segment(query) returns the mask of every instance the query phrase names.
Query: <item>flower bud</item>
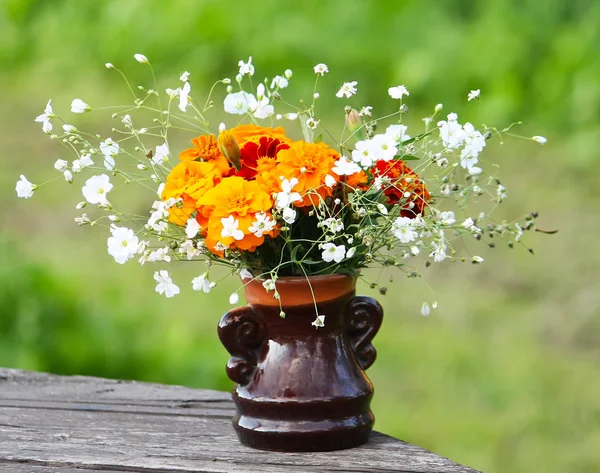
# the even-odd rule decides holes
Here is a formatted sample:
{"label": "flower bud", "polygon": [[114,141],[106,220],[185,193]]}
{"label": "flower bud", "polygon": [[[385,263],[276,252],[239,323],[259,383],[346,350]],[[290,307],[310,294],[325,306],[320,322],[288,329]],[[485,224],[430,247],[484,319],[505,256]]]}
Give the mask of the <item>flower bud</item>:
{"label": "flower bud", "polygon": [[434,112],[438,112],[442,110],[443,108],[443,104],[440,103],[436,105],[434,110],[436,111]]}
{"label": "flower bud", "polygon": [[226,85],[227,85],[231,84],[231,80],[230,78],[226,78],[222,80],[222,83]]}
{"label": "flower bud", "polygon": [[223,130],[219,133],[218,140],[218,147],[221,152],[234,167],[239,171],[241,168],[241,164],[240,159],[241,153],[238,145],[232,133],[228,130]]}
{"label": "flower bud", "polygon": [[285,78],[289,80],[292,76],[293,75],[292,70],[288,69],[286,69],[284,73]]}
{"label": "flower bud", "polygon": [[351,109],[346,115],[346,126],[350,133],[356,132],[362,125],[362,119],[359,114],[359,112],[355,109]]}

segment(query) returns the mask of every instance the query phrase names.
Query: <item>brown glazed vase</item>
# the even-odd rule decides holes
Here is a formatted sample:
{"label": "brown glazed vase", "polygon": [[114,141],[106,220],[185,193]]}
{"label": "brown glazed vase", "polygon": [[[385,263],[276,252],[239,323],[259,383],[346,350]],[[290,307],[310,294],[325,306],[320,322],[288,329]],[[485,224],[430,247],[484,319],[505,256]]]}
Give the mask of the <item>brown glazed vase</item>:
{"label": "brown glazed vase", "polygon": [[[277,288],[286,317],[281,318],[279,302],[255,280],[245,286],[245,295],[249,306],[233,309],[223,316],[218,327],[219,337],[231,356],[227,366],[227,375],[237,384],[232,395],[237,408],[233,425],[241,442],[249,447],[278,451],[325,451],[349,448],[365,443],[372,429],[374,417],[369,407],[374,388],[364,372],[374,361],[377,353],[371,343],[381,324],[383,315],[382,308],[374,299],[355,295],[356,278],[346,275],[310,276],[310,285],[305,277],[283,277],[277,280]],[[315,300],[320,314],[325,316],[325,327],[316,328],[310,324],[316,318]]]}

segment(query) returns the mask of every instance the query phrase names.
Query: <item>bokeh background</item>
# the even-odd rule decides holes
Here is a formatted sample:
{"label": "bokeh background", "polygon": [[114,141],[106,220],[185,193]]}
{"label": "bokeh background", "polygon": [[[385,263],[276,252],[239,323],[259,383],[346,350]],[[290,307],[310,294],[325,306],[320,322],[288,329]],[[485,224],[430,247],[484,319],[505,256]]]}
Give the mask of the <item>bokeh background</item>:
{"label": "bokeh background", "polygon": [[[21,172],[37,183],[57,175],[51,165],[64,151],[45,137],[33,119],[52,97],[55,110],[77,125],[93,125],[101,115],[72,116],[68,104],[77,96],[92,104],[124,103],[128,95],[117,75],[103,67],[107,60],[121,67],[135,84],[149,85],[147,70],[132,59],[133,53],[145,53],[152,61],[163,86],[176,86],[179,72],[190,70],[194,91],[208,88],[215,79],[235,76],[237,60],[253,55],[258,78],[293,69],[294,95],[310,94],[315,63],[326,62],[331,71],[321,87],[323,120],[341,122],[341,106],[333,94],[344,80],[359,81],[357,103],[383,110],[391,106],[385,92],[390,85],[405,84],[411,92],[409,122],[417,125],[439,101],[466,121],[504,126],[522,119],[516,132],[524,136],[543,135],[550,141],[544,146],[517,137],[487,146],[485,158],[500,164],[509,196],[496,216],[511,219],[537,209],[539,227],[560,230],[557,235],[527,234],[524,246],[510,250],[498,241],[495,250],[483,243],[476,251],[487,260],[479,266],[450,263],[430,267],[419,280],[406,280],[399,273],[387,296],[378,296],[386,310],[386,321],[376,340],[379,357],[369,374],[377,389],[373,405],[377,418],[377,429],[487,472],[600,472],[600,299],[598,238],[600,109],[600,2],[589,0],[320,1],[126,0],[4,0],[0,1],[0,365],[61,373],[127,378],[226,390],[232,387],[223,372],[227,356],[214,331],[220,315],[228,309],[227,296],[237,285],[234,280],[220,286],[209,296],[192,292],[185,282],[200,270],[184,265],[169,268],[185,290],[173,301],[153,293],[152,268],[115,264],[105,250],[106,230],[73,224],[81,182],[70,187],[63,182],[40,190],[31,201],[18,201],[13,187]],[[441,306],[427,318],[419,315],[421,301],[436,299]],[[466,103],[467,91],[481,88],[481,101]]]}

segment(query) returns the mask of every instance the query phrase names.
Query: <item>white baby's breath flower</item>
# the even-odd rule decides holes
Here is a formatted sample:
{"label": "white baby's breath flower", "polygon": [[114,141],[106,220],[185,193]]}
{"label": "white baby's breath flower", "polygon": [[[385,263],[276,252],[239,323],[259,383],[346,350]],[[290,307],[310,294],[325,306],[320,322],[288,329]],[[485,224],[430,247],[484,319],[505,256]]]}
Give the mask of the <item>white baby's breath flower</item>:
{"label": "white baby's breath flower", "polygon": [[328,187],[333,188],[336,184],[337,183],[336,179],[332,176],[328,174],[325,177],[325,185]]}
{"label": "white baby's breath flower", "polygon": [[260,83],[257,88],[257,99],[255,109],[253,115],[257,118],[264,119],[274,114],[274,106],[269,104],[269,99],[266,94],[264,84]]}
{"label": "white baby's breath flower", "polygon": [[152,159],[153,164],[157,165],[167,163],[169,160],[169,152],[168,147],[166,143],[163,144],[156,147],[156,151],[153,156]]}
{"label": "white baby's breath flower", "polygon": [[104,156],[104,165],[107,170],[114,170],[115,165],[115,161],[114,157],[119,153],[120,147],[118,143],[114,142],[111,138],[107,138],[106,140],[99,145],[100,150]]}
{"label": "white baby's breath flower", "polygon": [[346,254],[346,259],[350,259],[351,258],[355,255],[356,251],[356,247],[353,247],[349,249]]}
{"label": "white baby's breath flower", "polygon": [[54,163],[54,167],[57,171],[61,172],[63,172],[67,169],[68,163],[66,160],[61,159],[56,159],[58,160]]}
{"label": "white baby's breath flower", "polygon": [[36,191],[37,186],[28,181],[24,175],[21,175],[19,180],[16,185],[16,190],[18,197],[26,199],[31,198],[34,194],[35,189]]}
{"label": "white baby's breath flower", "polygon": [[354,174],[361,171],[361,169],[356,163],[349,160],[346,156],[341,156],[339,160],[334,163],[334,167],[330,170],[339,176],[350,175]]}
{"label": "white baby's breath flower", "polygon": [[258,238],[261,238],[265,234],[270,232],[276,227],[276,222],[269,216],[264,212],[261,211],[254,215],[256,220],[249,226],[248,230]]}
{"label": "white baby's breath flower", "polygon": [[321,95],[317,92],[316,91],[313,95],[313,97],[315,100],[319,98],[320,96]]}
{"label": "white baby's breath flower", "polygon": [[242,280],[253,279],[253,275],[252,274],[248,269],[244,268],[243,268],[239,271],[239,275]]}
{"label": "white baby's breath flower", "polygon": [[110,182],[109,176],[103,174],[101,175],[93,176],[87,180],[82,189],[82,193],[88,203],[94,204],[107,203],[107,193],[114,187]]}
{"label": "white baby's breath flower", "polygon": [[201,228],[200,225],[195,218],[191,218],[186,222],[186,226],[185,231],[187,237],[191,239],[192,238],[196,237]]}
{"label": "white baby's breath flower", "polygon": [[194,258],[198,257],[202,254],[201,250],[197,248],[192,240],[187,240],[179,246],[178,251],[181,254],[185,254],[188,260],[192,260]]}
{"label": "white baby's breath flower", "polygon": [[252,110],[256,110],[257,106],[257,100],[253,95],[243,91],[229,94],[224,98],[224,109],[226,113],[232,114],[243,115]]}
{"label": "white baby's breath flower", "polygon": [[402,99],[403,96],[408,96],[410,95],[408,90],[407,89],[404,85],[400,85],[398,86],[392,87],[388,89],[388,93],[392,99]]}
{"label": "white baby's breath flower", "polygon": [[253,76],[254,74],[254,67],[252,64],[252,56],[250,56],[247,63],[242,60],[241,59],[238,63],[239,69],[239,74],[242,76],[246,75]]}
{"label": "white baby's breath flower", "polygon": [[63,172],[63,176],[66,182],[71,183],[72,183],[73,179],[73,175],[71,171],[69,170],[64,170]]}
{"label": "white baby's breath flower", "polygon": [[328,72],[329,72],[328,67],[326,64],[320,63],[315,66],[314,65],[314,70],[315,74],[317,74],[323,76]]}
{"label": "white baby's breath flower", "polygon": [[355,162],[360,164],[363,168],[370,168],[377,159],[377,156],[374,144],[371,140],[364,140],[362,141],[358,141],[355,145],[355,150],[352,151],[352,158]]}
{"label": "white baby's breath flower", "polygon": [[286,88],[289,84],[288,80],[284,77],[277,75],[272,79],[270,87],[272,89],[281,89]]}
{"label": "white baby's breath flower", "polygon": [[77,130],[75,126],[68,124],[63,124],[62,127],[66,134],[72,134],[76,132]]}
{"label": "white baby's breath flower", "polygon": [[345,245],[337,245],[337,246],[333,243],[326,243],[321,246],[322,252],[322,257],[325,262],[330,262],[334,261],[337,263],[341,262],[345,258],[346,252]]}
{"label": "white baby's breath flower", "polygon": [[446,252],[446,247],[443,230],[439,230],[439,238],[433,242],[433,250],[429,256],[434,258],[434,262],[441,262],[447,257]]}
{"label": "white baby's breath flower", "polygon": [[223,227],[221,231],[221,237],[224,238],[232,237],[236,240],[242,240],[244,237],[244,232],[238,228],[239,224],[239,220],[235,219],[233,215],[228,216],[230,217],[225,218],[221,218],[221,223]]}
{"label": "white baby's breath flower", "polygon": [[369,116],[369,118],[372,114],[372,106],[363,106],[359,112],[359,116]]}
{"label": "white baby's breath flower", "polygon": [[35,118],[35,122],[42,123],[42,131],[45,133],[50,133],[53,127],[50,120],[54,117],[53,110],[51,104],[51,100],[49,100],[45,108],[43,113]]}
{"label": "white baby's breath flower", "polygon": [[274,279],[266,279],[262,284],[263,287],[265,288],[266,292],[270,292],[271,291],[276,290],[276,283]]}
{"label": "white baby's breath flower", "polygon": [[283,210],[282,214],[282,218],[286,223],[290,224],[290,225],[294,223],[297,215],[297,211],[290,207],[288,207]]}
{"label": "white baby's breath flower", "polygon": [[142,54],[138,53],[137,52],[134,56],[135,60],[142,64],[148,64],[149,62],[146,56]]}
{"label": "white baby's breath flower", "polygon": [[197,277],[192,280],[192,286],[194,291],[202,291],[206,293],[210,293],[210,292],[217,284],[208,280],[208,272],[206,272],[201,275]]}
{"label": "white baby's breath flower", "polygon": [[310,324],[314,326],[314,327],[318,329],[319,328],[324,327],[325,323],[325,315],[318,315],[315,320]]}
{"label": "white baby's breath flower", "polygon": [[322,223],[323,226],[333,233],[338,233],[344,230],[344,224],[342,220],[340,219],[335,218],[331,217],[332,218],[325,219]]}
{"label": "white baby's breath flower", "polygon": [[185,82],[184,86],[182,88],[179,93],[179,103],[178,108],[183,112],[185,112],[190,101],[189,96],[191,90],[191,86],[189,82]]}
{"label": "white baby's breath flower", "polygon": [[154,273],[154,280],[158,283],[155,289],[157,293],[161,295],[164,294],[167,298],[171,298],[180,293],[180,288],[175,284],[174,284],[167,270],[161,270]]}
{"label": "white baby's breath flower", "polygon": [[440,130],[440,138],[442,139],[444,146],[448,149],[454,149],[463,144],[466,138],[466,134],[462,127],[458,121],[458,116],[454,113],[450,113],[447,121],[439,121],[437,124]]}
{"label": "white baby's breath flower", "polygon": [[358,82],[356,81],[352,81],[350,82],[345,82],[340,89],[336,94],[336,97],[340,98],[344,97],[349,98],[355,94],[356,94],[357,90],[356,86],[357,86]]}
{"label": "white baby's breath flower", "polygon": [[386,206],[384,204],[380,203],[378,203],[377,206],[378,211],[383,215],[387,215],[388,214],[388,210]]}
{"label": "white baby's breath flower", "polygon": [[297,119],[298,117],[298,113],[287,113],[283,116],[287,119],[291,121],[293,121]]}
{"label": "white baby's breath flower", "polygon": [[293,74],[293,71],[291,69],[287,69],[284,71],[284,75],[286,79],[290,80]]}
{"label": "white baby's breath flower", "polygon": [[80,99],[74,99],[71,104],[71,111],[74,113],[83,113],[91,110],[91,107]]}
{"label": "white baby's breath flower", "polygon": [[320,122],[319,120],[316,120],[312,117],[310,117],[306,122],[307,127],[312,130],[316,129]]}
{"label": "white baby's breath flower", "polygon": [[435,107],[434,110],[436,113],[442,110],[443,109],[443,105],[442,103],[438,103]]}
{"label": "white baby's breath flower", "polygon": [[499,184],[497,188],[497,197],[499,201],[502,201],[507,198],[507,194],[506,189],[503,185]]}
{"label": "white baby's breath flower", "polygon": [[235,305],[239,303],[239,294],[235,293],[232,293],[229,298],[229,302],[231,305]]}
{"label": "white baby's breath flower", "polygon": [[406,133],[408,128],[406,125],[399,124],[395,125],[391,125],[386,128],[385,135],[393,139],[397,143],[401,143],[406,141],[412,138]]}
{"label": "white baby's breath flower", "polygon": [[180,75],[180,81],[186,83],[184,82],[188,82],[190,74],[187,70]]}
{"label": "white baby's breath flower", "polygon": [[91,221],[87,215],[87,214],[83,213],[81,217],[76,217],[74,218],[74,222],[78,224],[78,226],[82,226],[90,223]]}
{"label": "white baby's breath flower", "polygon": [[105,62],[105,67],[108,69],[113,69],[114,67],[115,66],[111,63],[107,62],[106,64]]}
{"label": "white baby's breath flower", "polygon": [[139,241],[138,238],[131,229],[124,227],[118,227],[111,223],[110,231],[112,236],[107,239],[107,246],[108,252],[115,260],[118,264],[123,264],[136,255]]}
{"label": "white baby's breath flower", "polygon": [[473,263],[479,264],[483,262],[484,260],[485,259],[479,256],[473,256],[472,259]]}
{"label": "white baby's breath flower", "polygon": [[391,230],[401,243],[408,243],[413,241],[417,239],[419,235],[414,226],[413,219],[406,217],[398,217],[392,225]]}
{"label": "white baby's breath flower", "polygon": [[167,262],[171,262],[171,257],[169,253],[170,250],[169,247],[163,247],[151,252],[146,258],[148,262],[158,262],[162,261]]}
{"label": "white baby's breath flower", "polygon": [[480,89],[475,89],[477,90],[471,90],[468,94],[468,101],[475,100],[473,99],[477,99],[480,97],[480,93],[481,93]]}
{"label": "white baby's breath flower", "polygon": [[545,137],[541,136],[533,136],[532,139],[533,140],[542,145],[546,143],[547,141],[547,139]]}
{"label": "white baby's breath flower", "polygon": [[454,212],[450,211],[443,211],[438,214],[437,217],[438,220],[441,225],[448,226],[453,225],[456,221]]}
{"label": "white baby's breath flower", "polygon": [[428,302],[423,302],[421,309],[421,314],[424,316],[429,316],[430,314],[430,307]]}

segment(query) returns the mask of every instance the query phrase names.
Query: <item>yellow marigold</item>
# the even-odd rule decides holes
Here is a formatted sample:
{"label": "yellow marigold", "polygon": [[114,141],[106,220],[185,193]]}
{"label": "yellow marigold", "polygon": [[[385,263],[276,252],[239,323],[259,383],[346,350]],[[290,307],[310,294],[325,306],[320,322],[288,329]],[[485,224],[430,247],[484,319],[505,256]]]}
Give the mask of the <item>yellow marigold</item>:
{"label": "yellow marigold", "polygon": [[194,146],[181,152],[179,156],[181,161],[195,161],[200,160],[214,163],[219,169],[223,175],[227,175],[231,169],[228,161],[223,155],[220,150],[215,135],[209,134],[211,135],[202,135],[192,139],[191,141]]}
{"label": "yellow marigold", "polygon": [[252,124],[248,125],[242,125],[231,129],[230,132],[232,133],[238,144],[241,148],[247,141],[257,141],[260,137],[265,136],[280,140],[282,142],[287,143],[291,141],[290,139],[285,136],[285,130],[281,127],[274,128],[262,127]]}
{"label": "yellow marigold", "polygon": [[[199,200],[197,220],[207,233],[205,243],[210,250],[217,254],[222,254],[216,247],[217,243],[230,248],[237,248],[243,250],[253,251],[264,242],[264,235],[275,236],[277,229],[272,229],[259,237],[250,228],[256,220],[256,214],[263,213],[271,219],[271,211],[273,204],[271,196],[260,188],[259,184],[255,181],[247,181],[237,175],[223,179],[220,183],[210,190]],[[242,232],[243,238],[236,238],[228,234],[223,223],[224,218],[236,223],[236,229]]]}
{"label": "yellow marigold", "polygon": [[206,192],[214,187],[222,178],[221,172],[215,164],[211,162],[189,161],[183,161],[175,166],[167,177],[162,196],[163,201],[171,198],[182,199],[182,204],[169,209],[170,216],[169,220],[174,223],[183,226],[197,207],[197,202]]}
{"label": "yellow marigold", "polygon": [[[299,192],[303,199],[294,205],[300,207],[318,204],[320,200],[332,195],[333,188],[339,181],[339,176],[332,171],[335,163],[339,158],[339,154],[324,143],[307,143],[303,141],[296,141],[291,143],[289,149],[281,150],[278,154],[275,175],[278,177],[282,176],[286,179],[297,178],[299,183],[294,187],[294,191]],[[334,184],[331,188],[326,182],[330,184]]]}

